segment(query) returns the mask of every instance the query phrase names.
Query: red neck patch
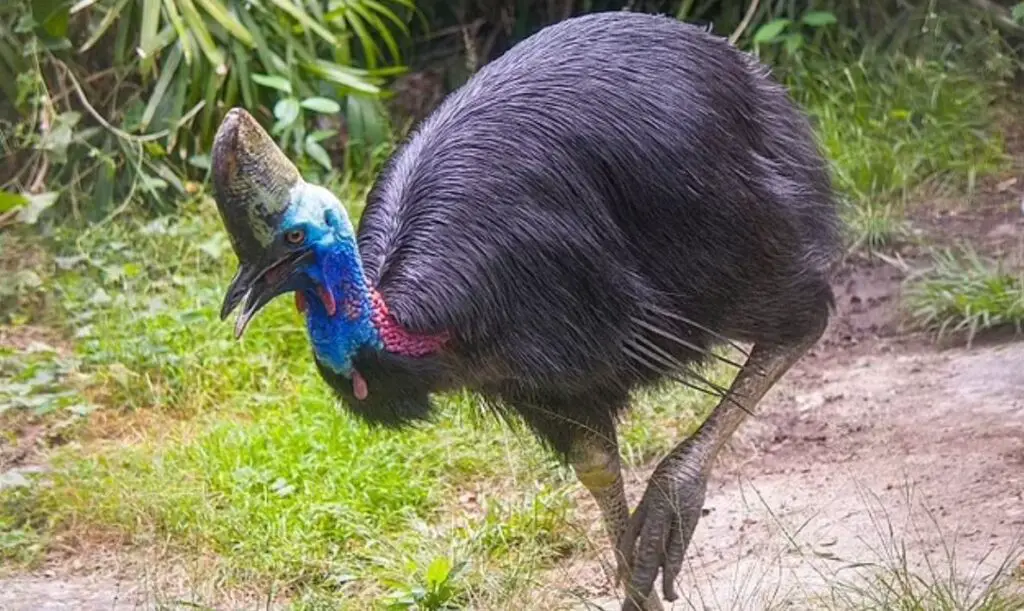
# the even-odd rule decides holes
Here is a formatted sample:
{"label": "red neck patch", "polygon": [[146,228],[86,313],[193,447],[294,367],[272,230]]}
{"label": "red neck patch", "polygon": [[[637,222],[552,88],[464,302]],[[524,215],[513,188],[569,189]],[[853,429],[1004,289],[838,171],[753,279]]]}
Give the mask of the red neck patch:
{"label": "red neck patch", "polygon": [[383,297],[373,288],[371,294],[372,315],[370,319],[379,332],[385,350],[395,354],[412,357],[420,357],[432,354],[440,350],[449,339],[448,334],[432,335],[413,334],[405,330],[391,314]]}

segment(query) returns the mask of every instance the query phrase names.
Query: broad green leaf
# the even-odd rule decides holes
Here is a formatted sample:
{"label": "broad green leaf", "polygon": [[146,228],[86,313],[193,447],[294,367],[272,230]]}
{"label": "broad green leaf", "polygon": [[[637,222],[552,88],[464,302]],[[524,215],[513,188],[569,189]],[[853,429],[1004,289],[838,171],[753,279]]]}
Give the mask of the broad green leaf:
{"label": "broad green leaf", "polygon": [[251,47],[255,44],[252,36],[246,28],[240,23],[235,18],[224,5],[217,0],[198,0],[201,6],[227,31],[246,46]]}
{"label": "broad green leaf", "polygon": [[1012,8],[1011,13],[1012,18],[1018,23],[1024,24],[1024,2],[1019,2]]}
{"label": "broad green leaf", "polygon": [[820,27],[830,25],[837,23],[837,18],[833,13],[826,11],[809,11],[803,15],[802,22],[807,25],[813,27]]}
{"label": "broad green leaf", "polygon": [[47,35],[56,39],[63,39],[67,36],[71,4],[70,0],[31,0],[31,16]]}
{"label": "broad green leaf", "polygon": [[323,114],[335,114],[341,112],[341,106],[335,101],[327,98],[319,97],[313,97],[305,99],[300,103],[302,107]]}
{"label": "broad green leaf", "polygon": [[324,148],[316,141],[311,136],[307,136],[304,143],[304,149],[307,155],[327,170],[331,170],[333,165],[328,154]]}
{"label": "broad green leaf", "polygon": [[19,194],[6,191],[0,190],[0,214],[2,214],[24,206],[28,204],[29,200],[26,196]]}
{"label": "broad green leaf", "polygon": [[776,19],[759,27],[754,36],[754,42],[760,44],[774,42],[791,22],[789,19]]}
{"label": "broad green leaf", "polygon": [[280,76],[275,75],[255,74],[251,75],[252,80],[258,84],[275,89],[290,95],[292,94],[292,87],[290,82],[286,79]]}
{"label": "broad green leaf", "polygon": [[294,123],[301,113],[299,102],[294,98],[288,97],[282,99],[277,102],[274,108],[274,115],[283,126],[288,126]]}
{"label": "broad green leaf", "polygon": [[28,202],[18,212],[16,219],[22,223],[31,225],[36,223],[39,217],[44,211],[53,206],[59,196],[59,192],[47,192],[39,194],[27,196]]}
{"label": "broad green leaf", "polygon": [[314,130],[309,136],[314,142],[321,142],[326,139],[336,135],[338,133],[337,130],[330,129]]}
{"label": "broad green leaf", "polygon": [[428,567],[426,573],[426,578],[428,585],[435,587],[445,582],[449,577],[451,569],[451,561],[445,556],[439,556],[432,561]]}

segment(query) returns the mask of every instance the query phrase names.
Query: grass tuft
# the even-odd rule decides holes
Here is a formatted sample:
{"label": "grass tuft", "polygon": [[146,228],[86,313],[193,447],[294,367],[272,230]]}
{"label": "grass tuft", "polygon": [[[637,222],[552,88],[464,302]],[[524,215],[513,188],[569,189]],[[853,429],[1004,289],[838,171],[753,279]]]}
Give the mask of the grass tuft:
{"label": "grass tuft", "polygon": [[1024,328],[1024,271],[1008,269],[1005,263],[991,260],[981,256],[971,248],[964,248],[958,253],[949,249],[937,252],[932,267],[909,279],[905,298],[910,320],[916,327],[933,333],[940,339],[950,335],[965,335],[969,346],[979,332],[1002,329],[1010,329],[1019,334]]}

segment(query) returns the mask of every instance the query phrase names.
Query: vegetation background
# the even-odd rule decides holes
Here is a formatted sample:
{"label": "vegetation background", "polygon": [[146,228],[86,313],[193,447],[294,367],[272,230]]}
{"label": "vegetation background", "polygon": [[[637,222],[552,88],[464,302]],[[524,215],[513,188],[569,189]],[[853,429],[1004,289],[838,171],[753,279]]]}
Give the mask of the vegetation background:
{"label": "vegetation background", "polygon": [[[397,435],[372,431],[339,412],[317,379],[295,313],[274,303],[239,345],[216,316],[234,260],[208,195],[209,146],[220,119],[230,106],[244,106],[264,122],[307,177],[340,193],[356,218],[378,167],[415,122],[482,65],[541,27],[574,15],[608,9],[658,12],[705,25],[762,58],[811,115],[842,195],[851,257],[887,257],[914,237],[905,217],[922,192],[970,198],[978,183],[1007,167],[1006,126],[1019,119],[1024,3],[990,0],[837,1],[833,0],[7,0],[0,8],[0,556],[5,571],[22,571],[58,554],[121,546],[147,550],[214,584],[217,595],[287,600],[298,607],[505,608],[524,604],[550,568],[590,544],[570,518],[575,481],[517,427],[494,422],[469,395],[447,397],[441,422]],[[907,314],[911,323],[942,336],[1024,324],[1024,289],[1020,269],[971,250],[935,249],[934,262],[913,277]],[[628,463],[643,466],[686,433],[709,406],[704,397],[675,391],[642,397],[623,434]]]}

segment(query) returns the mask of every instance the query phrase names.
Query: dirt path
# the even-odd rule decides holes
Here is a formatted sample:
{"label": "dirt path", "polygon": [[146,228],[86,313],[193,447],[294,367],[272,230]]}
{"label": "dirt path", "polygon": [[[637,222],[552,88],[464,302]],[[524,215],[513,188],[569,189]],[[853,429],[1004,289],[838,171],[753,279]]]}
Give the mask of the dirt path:
{"label": "dirt path", "polygon": [[[705,508],[679,582],[680,599],[671,609],[813,609],[833,606],[816,600],[820,596],[850,596],[863,577],[882,567],[906,566],[932,582],[949,582],[951,574],[981,586],[1014,552],[1024,551],[1024,342],[938,351],[919,342],[886,338],[892,329],[897,275],[883,266],[852,271],[839,281],[840,314],[819,349],[799,363],[764,400],[759,418],[749,421],[714,473]],[[607,580],[594,559],[566,569],[578,592],[602,609],[618,609]],[[645,484],[647,470],[631,476],[630,497],[638,500]]]}

